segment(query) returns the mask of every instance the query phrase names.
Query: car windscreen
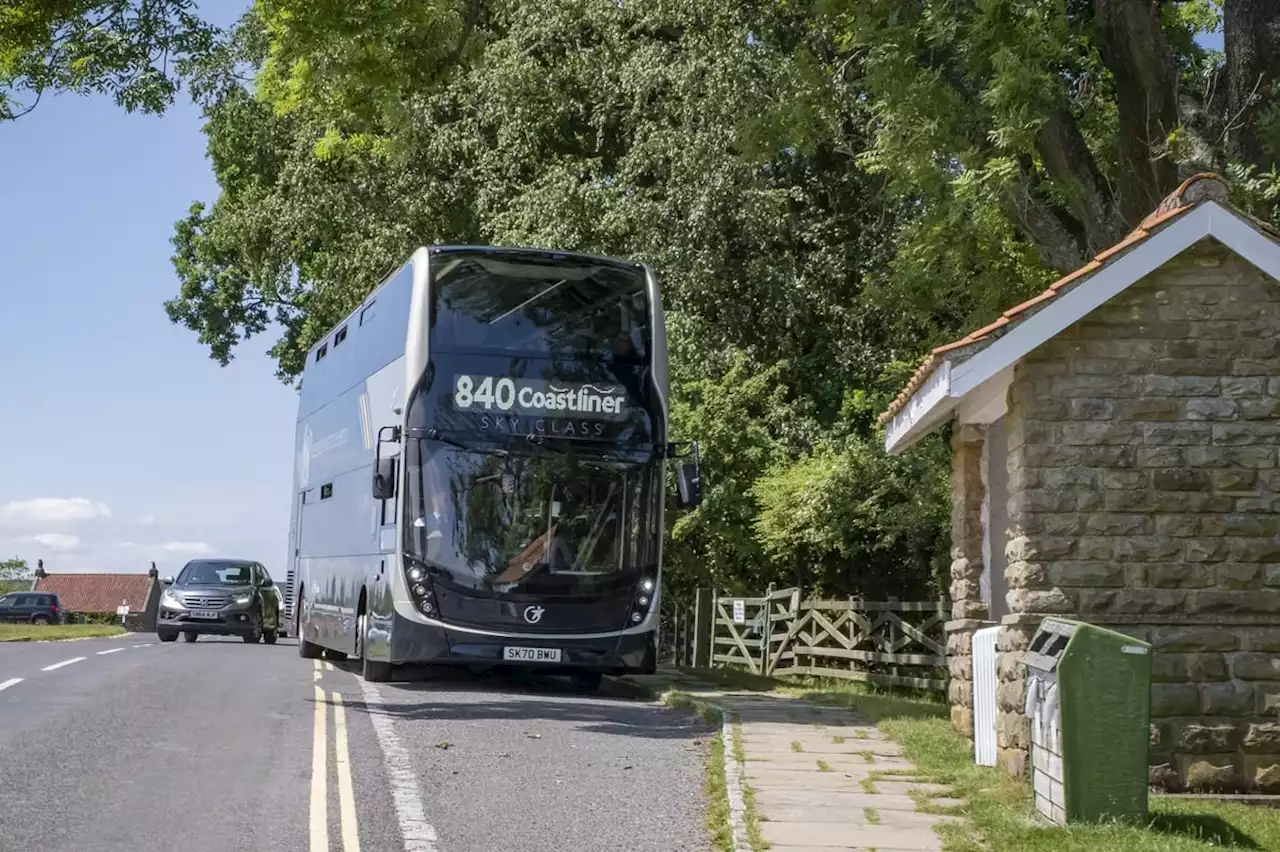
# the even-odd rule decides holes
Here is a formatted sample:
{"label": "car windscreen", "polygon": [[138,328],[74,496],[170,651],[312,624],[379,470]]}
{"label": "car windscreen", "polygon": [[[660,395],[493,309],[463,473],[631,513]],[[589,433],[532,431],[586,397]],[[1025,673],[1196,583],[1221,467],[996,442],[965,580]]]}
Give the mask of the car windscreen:
{"label": "car windscreen", "polygon": [[207,562],[191,562],[184,568],[178,579],[180,585],[226,585],[233,586],[250,585],[252,581],[252,567],[249,563]]}

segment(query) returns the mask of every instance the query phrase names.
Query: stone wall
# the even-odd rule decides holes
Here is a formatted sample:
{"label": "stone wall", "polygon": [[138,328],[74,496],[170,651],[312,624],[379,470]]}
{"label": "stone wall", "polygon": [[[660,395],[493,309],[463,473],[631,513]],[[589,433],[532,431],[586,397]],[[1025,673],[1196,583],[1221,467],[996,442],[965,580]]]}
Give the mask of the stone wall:
{"label": "stone wall", "polygon": [[1000,741],[1002,763],[1017,773],[1025,766],[1026,725],[1021,716],[1024,687],[1020,653],[1044,614],[1071,614],[1151,641],[1155,648],[1151,760],[1153,781],[1173,789],[1250,789],[1280,793],[1280,409],[1280,286],[1216,243],[1206,241],[1140,282],[1021,362],[1009,396],[1009,615],[1001,642]]}
{"label": "stone wall", "polygon": [[948,693],[953,727],[966,737],[973,738],[973,687],[972,638],[975,631],[987,625],[988,607],[983,600],[980,580],[983,570],[981,513],[984,494],[982,480],[983,428],[972,425],[958,425],[952,433],[952,552],[950,596],[952,600],[952,620],[946,624],[949,679]]}

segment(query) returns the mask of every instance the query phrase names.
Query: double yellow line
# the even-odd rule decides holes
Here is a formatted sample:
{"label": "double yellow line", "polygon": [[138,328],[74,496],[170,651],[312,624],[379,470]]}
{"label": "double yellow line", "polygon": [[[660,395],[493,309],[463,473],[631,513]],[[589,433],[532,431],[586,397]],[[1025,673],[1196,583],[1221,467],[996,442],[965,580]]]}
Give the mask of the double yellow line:
{"label": "double yellow line", "polygon": [[360,848],[349,751],[345,708],[340,692],[325,692],[318,682],[323,670],[334,670],[331,664],[316,660],[314,672],[315,686],[315,722],[313,738],[312,773],[310,792],[310,852],[329,852],[328,811],[328,748],[326,708],[332,705],[334,720],[334,761],[336,770],[342,847],[343,852],[359,852]]}

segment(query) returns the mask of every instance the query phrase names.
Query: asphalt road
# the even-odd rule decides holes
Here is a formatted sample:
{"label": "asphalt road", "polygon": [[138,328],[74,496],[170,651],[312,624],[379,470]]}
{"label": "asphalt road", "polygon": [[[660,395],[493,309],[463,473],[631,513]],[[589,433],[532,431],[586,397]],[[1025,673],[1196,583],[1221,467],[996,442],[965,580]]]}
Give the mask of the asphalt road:
{"label": "asphalt road", "polygon": [[238,640],[203,638],[197,644],[160,644],[150,635],[59,643],[0,643],[0,849],[66,850],[70,852],[422,852],[702,852],[707,849],[702,785],[709,729],[699,720],[643,702],[575,692],[567,683],[549,678],[434,676],[408,683],[366,685],[339,664],[299,659],[292,641],[248,647]]}

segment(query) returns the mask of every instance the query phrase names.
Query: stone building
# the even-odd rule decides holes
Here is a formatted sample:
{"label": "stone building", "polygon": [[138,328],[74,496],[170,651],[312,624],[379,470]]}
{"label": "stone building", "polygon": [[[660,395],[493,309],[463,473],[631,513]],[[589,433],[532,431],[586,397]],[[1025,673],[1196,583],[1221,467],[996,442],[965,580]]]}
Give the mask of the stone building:
{"label": "stone building", "polygon": [[1026,771],[1029,730],[1023,711],[1025,688],[1021,654],[1043,616],[1061,613],[1149,640],[1154,646],[1150,754],[1152,783],[1167,789],[1280,791],[1280,282],[1280,234],[1229,205],[1226,182],[1212,174],[1187,180],[1127,238],[988,326],[932,352],[883,418],[888,451],[899,453],[931,431],[949,424],[953,450],[952,617],[947,630],[953,724],[965,734],[973,733],[971,636],[978,628],[1000,623],[996,733],[1000,764],[1017,775]]}

